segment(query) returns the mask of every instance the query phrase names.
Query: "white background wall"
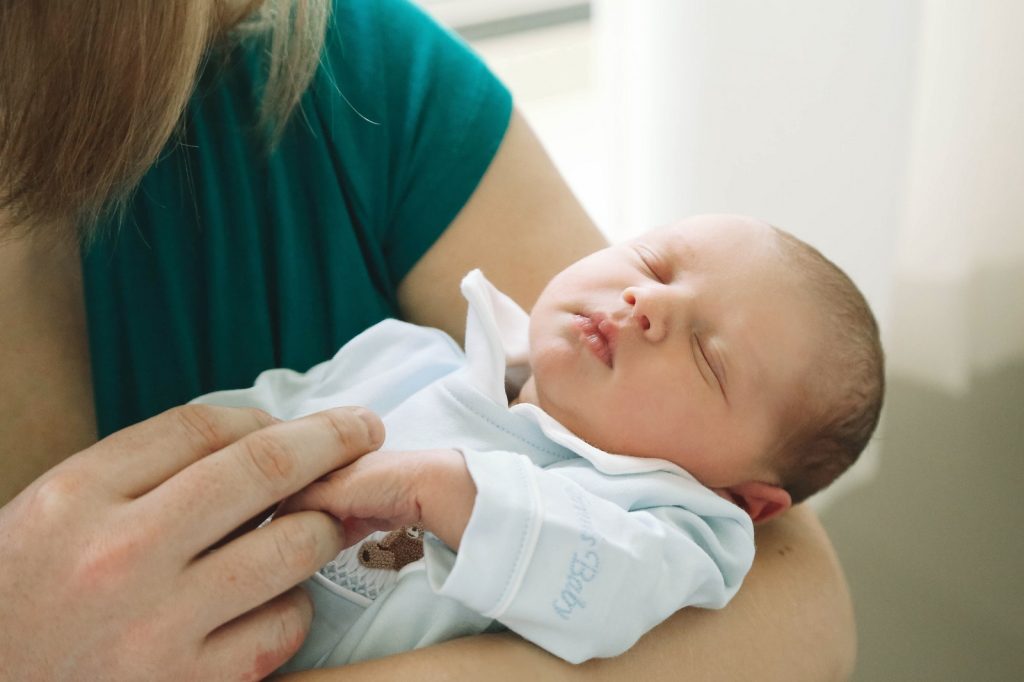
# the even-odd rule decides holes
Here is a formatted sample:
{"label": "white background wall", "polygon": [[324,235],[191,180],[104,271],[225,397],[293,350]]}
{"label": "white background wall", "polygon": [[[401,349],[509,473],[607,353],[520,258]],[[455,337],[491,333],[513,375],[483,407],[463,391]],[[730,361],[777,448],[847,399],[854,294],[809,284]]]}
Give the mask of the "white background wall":
{"label": "white background wall", "polygon": [[926,2],[921,19],[921,44],[915,82],[916,97],[911,129],[910,172],[906,186],[906,208],[898,243],[895,336],[903,340],[894,359],[897,370],[957,392],[967,391],[973,375],[1024,359],[1024,43],[1019,32],[1024,23],[1024,2],[989,0],[985,2]]}

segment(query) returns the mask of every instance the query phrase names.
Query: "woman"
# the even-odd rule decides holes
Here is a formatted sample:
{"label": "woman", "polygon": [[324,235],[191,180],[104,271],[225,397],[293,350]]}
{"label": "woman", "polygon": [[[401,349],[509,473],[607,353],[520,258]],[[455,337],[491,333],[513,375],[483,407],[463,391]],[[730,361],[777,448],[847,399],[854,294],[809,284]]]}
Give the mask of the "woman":
{"label": "woman", "polygon": [[[0,511],[0,674],[13,678],[250,679],[265,676],[297,649],[310,619],[308,600],[294,586],[336,553],[343,539],[336,523],[314,512],[290,515],[258,530],[245,523],[277,500],[376,446],[381,433],[373,415],[344,408],[284,425],[253,411],[169,408],[210,390],[249,384],[258,371],[275,365],[304,370],[381,317],[395,315],[460,336],[465,312],[456,284],[474,266],[526,307],[553,273],[603,242],[498,84],[471,54],[402,0],[337,0],[324,36],[325,3],[170,0],[149,3],[111,0],[97,3],[8,2],[0,5],[0,382],[0,500],[7,503]],[[852,616],[843,581],[827,540],[811,511],[797,509],[758,534],[759,556],[742,592],[725,611],[678,613],[622,657],[571,667],[511,635],[473,637],[350,668],[306,673],[327,679],[451,678],[490,679],[621,677],[731,679],[743,674],[804,680],[843,677],[853,662]]]}

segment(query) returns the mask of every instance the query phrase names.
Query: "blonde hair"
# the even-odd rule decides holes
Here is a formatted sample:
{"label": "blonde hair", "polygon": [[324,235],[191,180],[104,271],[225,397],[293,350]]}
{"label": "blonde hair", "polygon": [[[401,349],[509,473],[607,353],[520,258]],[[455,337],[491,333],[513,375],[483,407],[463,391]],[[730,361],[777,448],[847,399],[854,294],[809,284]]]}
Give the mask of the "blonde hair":
{"label": "blonde hair", "polygon": [[864,296],[845,273],[817,250],[784,230],[775,228],[782,257],[802,278],[821,322],[822,343],[811,375],[805,378],[803,389],[791,405],[790,428],[773,459],[782,484],[795,504],[826,487],[855,462],[868,443],[879,422],[885,388],[884,356],[877,323]]}
{"label": "blonde hair", "polygon": [[329,11],[329,0],[212,0],[207,4],[189,0],[104,0],[100,1],[6,0],[0,4],[0,208],[14,225],[36,226],[70,221],[84,231],[107,209],[124,200],[156,159],[178,124],[206,59],[212,50],[256,33],[268,43],[267,82],[259,115],[271,141],[276,137],[316,71]]}

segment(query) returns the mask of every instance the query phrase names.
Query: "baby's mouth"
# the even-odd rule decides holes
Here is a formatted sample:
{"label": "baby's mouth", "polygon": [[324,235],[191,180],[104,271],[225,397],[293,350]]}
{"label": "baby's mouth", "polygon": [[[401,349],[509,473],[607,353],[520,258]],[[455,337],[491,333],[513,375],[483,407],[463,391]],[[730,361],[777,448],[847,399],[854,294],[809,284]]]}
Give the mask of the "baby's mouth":
{"label": "baby's mouth", "polygon": [[582,343],[600,360],[610,368],[613,367],[615,340],[617,329],[613,323],[600,313],[590,315],[578,314],[574,316],[575,325],[579,332]]}

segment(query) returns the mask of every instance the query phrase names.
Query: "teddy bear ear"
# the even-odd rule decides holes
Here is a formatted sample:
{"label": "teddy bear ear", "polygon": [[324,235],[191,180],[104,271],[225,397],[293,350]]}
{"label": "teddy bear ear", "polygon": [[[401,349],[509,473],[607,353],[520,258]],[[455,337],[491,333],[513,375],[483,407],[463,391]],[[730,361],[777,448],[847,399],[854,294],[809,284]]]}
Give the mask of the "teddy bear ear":
{"label": "teddy bear ear", "polygon": [[359,552],[359,560],[362,565],[369,568],[384,569],[394,569],[395,565],[395,557],[393,553],[380,547],[379,543],[375,541],[365,541]]}

